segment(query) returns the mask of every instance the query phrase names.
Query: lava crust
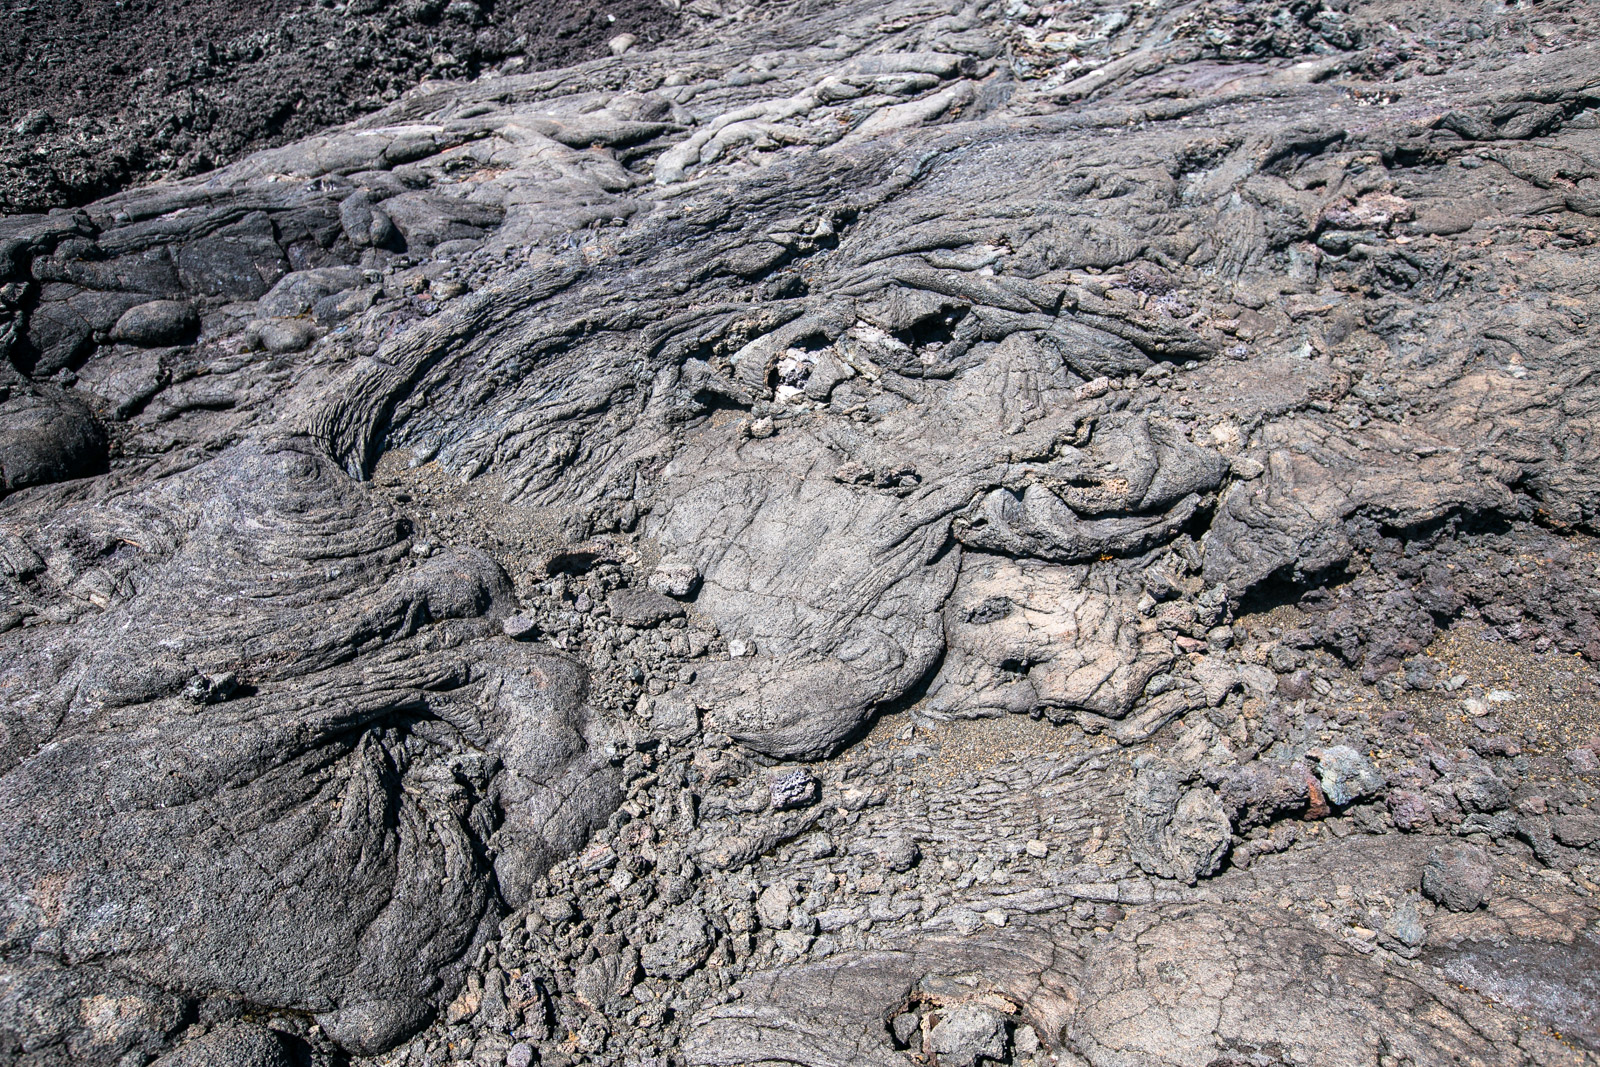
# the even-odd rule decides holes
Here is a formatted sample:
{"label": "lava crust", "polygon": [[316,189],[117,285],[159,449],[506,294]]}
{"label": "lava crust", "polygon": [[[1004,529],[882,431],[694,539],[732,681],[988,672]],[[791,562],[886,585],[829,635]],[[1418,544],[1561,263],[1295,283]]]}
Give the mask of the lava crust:
{"label": "lava crust", "polygon": [[[200,51],[163,140],[131,153],[157,72],[74,97],[97,52],[48,32],[54,111],[13,118],[0,229],[0,1060],[30,1067],[250,1064],[1016,1067],[1391,1067],[1600,1065],[1600,542],[1600,287],[1600,39],[1585,4],[920,0],[585,6],[542,20],[529,4],[203,5],[196,40],[257,32],[264,51]],[[154,9],[80,5],[108,26]]]}

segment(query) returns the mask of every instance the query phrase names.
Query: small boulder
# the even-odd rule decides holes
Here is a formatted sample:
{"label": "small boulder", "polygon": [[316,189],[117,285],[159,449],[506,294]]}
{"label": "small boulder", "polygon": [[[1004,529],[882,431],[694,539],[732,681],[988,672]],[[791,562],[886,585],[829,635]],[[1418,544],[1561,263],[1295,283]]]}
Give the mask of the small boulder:
{"label": "small boulder", "polygon": [[1228,816],[1216,792],[1202,785],[1190,788],[1182,773],[1159,764],[1152,764],[1142,769],[1128,795],[1125,827],[1133,860],[1147,873],[1191,884],[1218,872],[1231,846],[1232,830]]}
{"label": "small boulder", "polygon": [[356,191],[341,202],[339,211],[341,225],[348,240],[355,247],[395,248],[401,245],[398,233],[389,215],[374,203],[370,195],[364,191]]}
{"label": "small boulder", "polygon": [[288,1039],[270,1029],[242,1023],[227,1023],[215,1027],[203,1035],[187,1040],[175,1049],[156,1060],[153,1067],[294,1067],[301,1059],[288,1046]]}
{"label": "small boulder", "polygon": [[1397,828],[1404,832],[1416,832],[1428,829],[1435,822],[1425,796],[1413,790],[1396,789],[1387,796],[1388,806]]}
{"label": "small boulder", "polygon": [[795,902],[793,895],[787,887],[781,883],[774,883],[763,891],[757,901],[756,906],[757,915],[764,927],[775,930],[784,929],[789,925],[790,910]]}
{"label": "small boulder", "polygon": [[1344,807],[1358,800],[1379,794],[1386,785],[1385,779],[1361,753],[1347,745],[1337,745],[1321,750],[1318,762],[1318,776],[1327,800],[1336,807]]}
{"label": "small boulder", "polygon": [[362,271],[351,267],[326,267],[296,271],[286,274],[257,303],[257,313],[265,317],[286,318],[309,312],[323,299],[360,285],[362,281]]}
{"label": "small boulder", "polygon": [[637,979],[638,953],[631,946],[618,953],[604,955],[578,969],[573,981],[573,993],[577,1000],[591,1011],[603,1012],[609,1004],[631,992]]}
{"label": "small boulder", "polygon": [[1291,671],[1284,677],[1280,678],[1278,689],[1278,694],[1285,699],[1290,701],[1302,699],[1309,697],[1312,691],[1310,671],[1303,667]]}
{"label": "small boulder", "polygon": [[1454,841],[1437,847],[1431,852],[1423,871],[1421,889],[1425,896],[1452,911],[1463,912],[1475,910],[1486,902],[1494,876],[1493,868],[1488,856],[1482,848],[1463,841]]}
{"label": "small boulder", "polygon": [[1202,689],[1207,704],[1213,706],[1220,704],[1234,687],[1239,684],[1239,676],[1236,670],[1219,657],[1208,656],[1201,659],[1193,668],[1193,677]]}
{"label": "small boulder", "polygon": [[108,443],[104,432],[82,404],[54,393],[19,395],[0,403],[0,494],[30,486],[53,483],[102,473],[108,464]]}
{"label": "small boulder", "polygon": [[597,841],[588,845],[577,857],[577,862],[582,869],[589,872],[596,872],[607,868],[615,864],[618,859],[617,853],[608,843]]}
{"label": "small boulder", "polygon": [[501,627],[504,634],[514,640],[527,640],[532,638],[537,634],[538,628],[536,620],[530,616],[522,614],[515,614],[506,616],[501,622]]}
{"label": "small boulder", "polygon": [[1509,790],[1504,781],[1497,776],[1485,770],[1470,774],[1454,784],[1454,792],[1465,811],[1486,814],[1504,810],[1510,806],[1511,799]]}
{"label": "small boulder", "polygon": [[769,785],[772,808],[780,811],[803,807],[815,803],[819,797],[820,788],[816,779],[810,772],[803,769],[794,770],[773,774],[769,780]]}
{"label": "small boulder", "polygon": [[199,328],[199,316],[194,306],[184,301],[156,300],[136,305],[126,311],[118,318],[109,335],[112,341],[142,347],[157,347],[181,344],[193,339]]}
{"label": "small boulder", "polygon": [[191,677],[184,687],[182,695],[189,701],[197,705],[204,705],[224,702],[238,689],[238,679],[233,671],[213,675],[197,674]]}
{"label": "small boulder", "polygon": [[1256,664],[1243,664],[1238,669],[1238,678],[1246,691],[1262,699],[1270,698],[1277,691],[1278,681],[1277,676],[1269,668]]}
{"label": "small boulder", "polygon": [[921,859],[920,849],[914,840],[901,834],[888,839],[879,849],[879,856],[886,867],[895,872],[905,872],[915,866]]}
{"label": "small boulder", "polygon": [[561,897],[554,897],[541,902],[537,907],[537,911],[543,919],[555,926],[560,926],[570,922],[579,917],[579,913],[571,901]]}
{"label": "small boulder", "polygon": [[1309,802],[1309,776],[1304,763],[1282,763],[1274,761],[1256,760],[1238,767],[1223,777],[1217,784],[1219,799],[1235,828],[1240,834],[1284,816],[1304,812]]}
{"label": "small boulder", "polygon": [[1385,926],[1384,933],[1388,938],[1404,948],[1413,949],[1420,947],[1427,939],[1427,930],[1422,920],[1421,913],[1414,899],[1407,899],[1396,907],[1389,921]]}
{"label": "small boulder", "polygon": [[701,965],[709,955],[712,945],[711,935],[704,915],[693,906],[680,906],[669,911],[655,937],[645,948],[641,955],[641,962],[646,973],[653,977],[678,979],[685,977]]}
{"label": "small boulder", "polygon": [[1600,816],[1592,815],[1561,815],[1551,819],[1551,828],[1555,839],[1565,846],[1576,848],[1585,848],[1600,842]]}
{"label": "small boulder", "polygon": [[608,601],[613,619],[622,624],[636,628],[646,628],[685,614],[682,605],[654,590],[622,589],[609,594]]}
{"label": "small boulder", "polygon": [[980,1058],[998,1062],[1005,1058],[1008,1044],[1005,1017],[993,1009],[981,1004],[963,1004],[942,1012],[941,1017],[931,1030],[929,1035],[937,1063],[942,1067],[976,1067]]}
{"label": "small boulder", "polygon": [[420,1000],[401,998],[370,1001],[315,1016],[316,1021],[326,1035],[344,1051],[358,1055],[369,1056],[389,1049],[422,1029],[432,1019],[432,1011]]}
{"label": "small boulder", "polygon": [[664,595],[679,598],[687,597],[694,593],[701,581],[701,576],[695,565],[682,561],[662,560],[647,580],[647,584],[650,589]]}
{"label": "small boulder", "polygon": [[1110,379],[1102,375],[1086,382],[1076,388],[1074,397],[1080,401],[1086,401],[1098,398],[1107,394],[1110,390]]}
{"label": "small boulder", "polygon": [[308,322],[292,319],[262,321],[253,325],[252,329],[263,349],[273,354],[284,354],[302,351],[316,341],[316,332]]}

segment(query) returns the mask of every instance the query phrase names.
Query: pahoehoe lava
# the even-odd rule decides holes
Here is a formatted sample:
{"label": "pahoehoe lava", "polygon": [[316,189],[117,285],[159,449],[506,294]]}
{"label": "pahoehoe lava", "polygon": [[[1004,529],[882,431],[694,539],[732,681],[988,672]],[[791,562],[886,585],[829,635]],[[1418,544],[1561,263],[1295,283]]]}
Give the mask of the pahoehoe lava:
{"label": "pahoehoe lava", "polygon": [[22,1065],[817,1067],[1387,1067],[1600,1065],[1600,528],[1600,34],[1587,4],[1400,0],[798,0],[560,5],[367,1],[195,9],[193,29],[153,36],[145,75],[82,93],[94,64],[131,61],[114,28],[185,6],[82,4],[77,37],[31,7],[11,48],[59,101],[14,118],[0,165],[11,214],[0,218],[0,1061]]}

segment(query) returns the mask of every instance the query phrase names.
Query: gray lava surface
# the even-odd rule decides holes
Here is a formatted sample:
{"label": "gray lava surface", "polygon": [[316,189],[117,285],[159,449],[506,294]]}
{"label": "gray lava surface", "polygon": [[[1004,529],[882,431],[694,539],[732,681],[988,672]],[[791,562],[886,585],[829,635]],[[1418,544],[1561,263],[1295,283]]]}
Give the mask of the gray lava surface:
{"label": "gray lava surface", "polygon": [[1600,1065],[1600,34],[1586,4],[711,0],[538,19],[531,4],[263,5],[214,32],[260,25],[285,50],[204,75],[193,92],[251,110],[381,28],[472,36],[491,63],[419,61],[332,73],[294,122],[211,133],[149,165],[106,165],[141,127],[89,99],[73,121],[112,123],[111,147],[53,141],[56,114],[21,120],[0,221],[0,1060],[29,1067],[1434,1067]]}

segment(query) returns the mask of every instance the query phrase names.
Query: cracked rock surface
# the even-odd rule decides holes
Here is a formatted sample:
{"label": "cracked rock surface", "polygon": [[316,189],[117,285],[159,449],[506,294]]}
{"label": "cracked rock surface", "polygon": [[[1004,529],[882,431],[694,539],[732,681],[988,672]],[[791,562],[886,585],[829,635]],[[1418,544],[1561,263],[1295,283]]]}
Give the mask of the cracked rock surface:
{"label": "cracked rock surface", "polygon": [[[1596,233],[1600,226],[1600,47],[1583,4],[923,1],[735,4],[687,0],[666,42],[612,40],[603,58],[530,74],[515,64],[419,85],[370,114],[194,175],[0,223],[0,1055],[17,1064],[834,1065],[1173,1067],[1600,1064],[1600,673]],[[393,18],[472,20],[458,3]]]}

